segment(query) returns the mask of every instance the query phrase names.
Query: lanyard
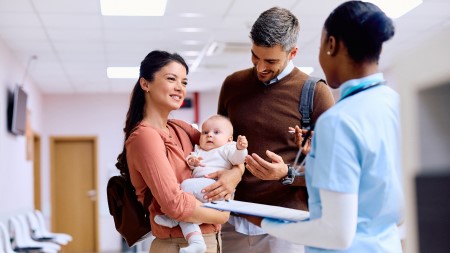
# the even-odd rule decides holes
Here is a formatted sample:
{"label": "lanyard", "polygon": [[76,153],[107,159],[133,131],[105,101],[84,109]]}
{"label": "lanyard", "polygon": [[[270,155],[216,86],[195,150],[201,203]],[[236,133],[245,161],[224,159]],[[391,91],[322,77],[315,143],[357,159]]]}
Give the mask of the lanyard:
{"label": "lanyard", "polygon": [[372,84],[357,88],[349,93],[344,95],[338,102],[343,100],[344,99],[354,95],[361,92],[378,86],[385,83],[383,82],[385,81],[380,81],[382,82],[379,82]]}

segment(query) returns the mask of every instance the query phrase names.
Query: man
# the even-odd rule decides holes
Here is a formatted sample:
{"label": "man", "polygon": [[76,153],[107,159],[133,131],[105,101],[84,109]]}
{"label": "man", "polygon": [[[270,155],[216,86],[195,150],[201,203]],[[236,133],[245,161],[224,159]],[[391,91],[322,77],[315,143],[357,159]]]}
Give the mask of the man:
{"label": "man", "polygon": [[[275,7],[262,13],[254,23],[250,32],[252,60],[254,67],[236,72],[227,77],[223,83],[219,98],[218,109],[219,114],[229,117],[235,130],[234,139],[239,135],[245,135],[249,143],[249,154],[255,153],[267,160],[266,150],[270,150],[283,157],[283,160],[293,163],[298,149],[294,141],[293,135],[288,132],[289,128],[300,124],[301,115],[298,110],[302,88],[308,76],[293,65],[292,60],[298,52],[297,42],[299,29],[298,19],[287,9]],[[235,199],[245,201],[293,208],[307,211],[307,195],[304,177],[296,177],[287,185],[281,183],[288,175],[288,168],[258,171],[247,169],[235,191]],[[294,244],[268,235],[260,228],[239,217],[231,216],[229,223],[224,225],[222,231],[223,253],[280,252],[303,252],[303,246]],[[322,113],[334,104],[334,100],[330,90],[324,82],[318,82],[316,86],[311,117],[314,123]]]}

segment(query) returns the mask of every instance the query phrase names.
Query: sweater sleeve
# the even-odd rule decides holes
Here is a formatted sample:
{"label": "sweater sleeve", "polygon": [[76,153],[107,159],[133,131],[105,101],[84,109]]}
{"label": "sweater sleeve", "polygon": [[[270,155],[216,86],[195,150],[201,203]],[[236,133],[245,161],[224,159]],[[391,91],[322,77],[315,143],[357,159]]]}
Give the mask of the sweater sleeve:
{"label": "sweater sleeve", "polygon": [[315,247],[329,249],[337,249],[342,250],[348,248],[351,244],[356,233],[357,213],[357,194],[353,194],[341,193],[324,190],[320,190],[320,196],[322,200],[322,216],[317,219],[302,222],[290,223],[284,223],[277,220],[269,219],[263,219],[261,226],[266,232],[272,235],[289,241],[295,243]]}
{"label": "sweater sleeve", "polygon": [[[183,220],[191,216],[195,209],[196,201],[193,195],[183,192],[178,182],[176,172],[169,161],[166,152],[171,152],[166,149],[164,142],[159,134],[153,129],[146,127],[142,127],[134,132],[127,141],[127,159],[131,176],[135,171],[141,175],[144,182],[150,189],[155,199],[161,207],[161,211],[170,217],[177,220]],[[144,188],[141,184],[140,188]]]}
{"label": "sweater sleeve", "polygon": [[330,88],[326,83],[322,82],[318,82],[315,88],[314,96],[313,101],[313,111],[311,117],[314,123],[316,123],[320,115],[335,104],[335,101]]}

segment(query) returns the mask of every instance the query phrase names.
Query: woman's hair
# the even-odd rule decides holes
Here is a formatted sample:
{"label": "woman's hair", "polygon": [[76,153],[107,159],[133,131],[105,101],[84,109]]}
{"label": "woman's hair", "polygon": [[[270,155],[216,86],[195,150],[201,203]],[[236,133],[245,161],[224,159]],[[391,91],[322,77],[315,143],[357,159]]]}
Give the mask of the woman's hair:
{"label": "woman's hair", "polygon": [[[154,74],[167,65],[172,62],[177,62],[184,66],[188,74],[189,69],[187,64],[181,56],[175,53],[172,54],[165,51],[160,51],[156,50],[149,53],[140,64],[140,74],[131,94],[130,105],[126,117],[124,130],[125,136],[125,141],[127,140],[137,125],[144,118],[145,96],[145,91],[141,88],[139,79],[143,78],[150,82],[154,80]],[[125,142],[122,153],[118,155],[116,166],[122,175],[129,177],[129,173],[126,156]]]}
{"label": "woman's hair", "polygon": [[291,50],[296,46],[300,27],[298,19],[287,9],[276,7],[267,10],[260,14],[260,15],[251,28],[250,37],[254,44],[258,46],[271,47],[279,45],[287,52]]}
{"label": "woman's hair", "polygon": [[347,48],[349,55],[355,62],[360,63],[366,61],[374,61],[378,62],[382,47],[383,42],[388,41],[394,34],[394,30],[393,21],[378,7],[371,3],[359,1],[348,1],[338,6],[328,17],[325,22],[324,27],[328,36],[334,36],[338,42],[342,41]]}

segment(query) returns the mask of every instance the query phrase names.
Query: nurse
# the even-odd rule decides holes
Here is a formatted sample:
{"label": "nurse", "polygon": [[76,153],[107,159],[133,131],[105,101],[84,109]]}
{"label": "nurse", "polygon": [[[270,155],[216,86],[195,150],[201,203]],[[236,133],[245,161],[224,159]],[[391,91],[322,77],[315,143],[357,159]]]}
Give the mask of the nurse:
{"label": "nurse", "polygon": [[[389,87],[378,69],[378,63],[383,43],[391,38],[394,34],[393,22],[376,6],[370,3],[358,1],[349,1],[338,6],[327,18],[323,28],[320,48],[319,59],[329,85],[340,90],[340,99],[338,103],[323,114],[317,122],[312,142],[312,148],[306,160],[306,176],[309,199],[310,220],[296,223],[286,223],[265,218],[247,217],[251,222],[261,226],[268,234],[296,243],[306,245],[306,252],[402,252],[397,226],[401,219],[403,202],[400,168],[399,113],[399,95]],[[268,151],[271,163],[254,154],[247,157],[247,167],[273,169],[286,166],[281,157]]]}

